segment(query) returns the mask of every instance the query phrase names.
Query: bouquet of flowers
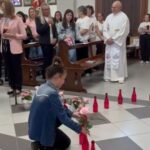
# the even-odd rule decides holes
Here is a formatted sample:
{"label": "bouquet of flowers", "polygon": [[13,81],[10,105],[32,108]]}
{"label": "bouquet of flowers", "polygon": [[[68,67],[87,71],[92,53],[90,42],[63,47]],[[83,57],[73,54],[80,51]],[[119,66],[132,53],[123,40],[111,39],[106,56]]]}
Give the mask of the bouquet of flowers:
{"label": "bouquet of flowers", "polygon": [[72,46],[74,43],[72,38],[70,37],[66,37],[64,41],[68,44],[66,45]]}
{"label": "bouquet of flowers", "polygon": [[32,99],[32,92],[29,90],[23,90],[20,95],[22,99],[22,100],[26,100],[31,101]]}
{"label": "bouquet of flowers", "polygon": [[62,101],[64,105],[64,107],[68,108],[69,109],[74,112],[78,113],[80,117],[78,118],[77,119],[80,125],[86,127],[88,129],[92,128],[92,126],[89,120],[88,119],[89,108],[86,106],[88,103],[88,99],[83,99],[85,98],[75,96],[71,98],[65,98],[64,94],[62,93],[64,92],[61,92],[59,93],[62,99]]}
{"label": "bouquet of flowers", "polygon": [[86,105],[87,103],[88,105],[88,100],[84,99],[81,97],[80,97],[74,96],[76,97],[68,98],[63,99],[64,106],[69,107],[67,108],[74,112],[75,111],[80,111],[80,109]]}
{"label": "bouquet of flowers", "polygon": [[79,112],[80,116],[81,116],[78,120],[79,124],[82,126],[83,126],[88,129],[92,128],[92,125],[88,119],[89,108],[86,106],[84,107],[82,107]]}

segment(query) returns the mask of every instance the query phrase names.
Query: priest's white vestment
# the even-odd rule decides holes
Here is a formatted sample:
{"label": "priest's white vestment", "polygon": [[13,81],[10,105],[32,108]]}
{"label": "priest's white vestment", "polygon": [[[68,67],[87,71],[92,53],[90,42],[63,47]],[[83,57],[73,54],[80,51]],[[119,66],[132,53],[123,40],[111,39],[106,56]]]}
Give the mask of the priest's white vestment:
{"label": "priest's white vestment", "polygon": [[[119,13],[115,14],[110,14],[106,19],[104,23],[103,29],[103,33],[105,40],[106,44],[105,55],[105,63],[104,78],[105,80],[118,81],[123,80],[128,76],[127,69],[126,47],[126,39],[129,33],[129,20],[127,16],[124,12],[120,11]],[[106,41],[111,38],[113,41],[113,42],[110,46]]]}

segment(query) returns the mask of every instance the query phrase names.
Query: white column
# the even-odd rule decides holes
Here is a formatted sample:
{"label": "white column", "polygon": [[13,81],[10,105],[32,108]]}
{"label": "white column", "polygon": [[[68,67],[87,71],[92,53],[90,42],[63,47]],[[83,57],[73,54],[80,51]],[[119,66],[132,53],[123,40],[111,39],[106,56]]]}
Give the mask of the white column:
{"label": "white column", "polygon": [[148,0],[148,13],[150,13],[150,0]]}

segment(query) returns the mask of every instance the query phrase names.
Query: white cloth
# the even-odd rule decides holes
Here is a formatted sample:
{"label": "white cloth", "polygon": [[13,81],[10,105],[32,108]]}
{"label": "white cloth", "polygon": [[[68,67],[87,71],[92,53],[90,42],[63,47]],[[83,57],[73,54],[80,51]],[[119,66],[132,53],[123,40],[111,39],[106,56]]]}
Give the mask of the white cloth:
{"label": "white cloth", "polygon": [[77,39],[81,42],[87,42],[89,38],[89,32],[85,33],[87,34],[82,35],[81,36],[80,31],[84,29],[88,29],[89,31],[90,27],[90,23],[89,18],[88,16],[83,17],[85,18],[81,18],[77,19],[76,23],[76,27]]}
{"label": "white cloth", "polygon": [[105,62],[104,79],[107,80],[116,81],[123,80],[128,76],[127,71],[127,67],[126,48],[126,39],[129,33],[129,20],[125,13],[121,12],[120,12],[116,14],[110,14],[106,19],[104,23],[103,29],[103,33],[105,40],[106,41],[111,38],[113,39],[113,44],[109,45],[106,42],[105,58]]}
{"label": "white cloth", "polygon": [[95,28],[95,24],[96,26],[97,21],[95,16],[90,16],[92,17],[89,17],[90,31],[89,30],[90,33],[89,38],[92,39],[96,37]]}
{"label": "white cloth", "polygon": [[54,40],[53,39],[53,34],[52,25],[50,23],[49,27],[50,25],[50,41]]}
{"label": "white cloth", "polygon": [[[52,26],[53,25],[49,24],[50,32],[50,43],[53,39],[53,33]],[[49,20],[51,19],[48,17],[44,17],[47,23]]]}
{"label": "white cloth", "polygon": [[44,17],[47,23],[49,21],[49,17]]}
{"label": "white cloth", "polygon": [[[97,20],[96,25],[101,33],[103,33],[103,21],[102,23],[98,21]],[[104,40],[104,39],[103,35],[101,38],[98,36],[96,36],[96,41],[97,41],[101,40],[99,41],[103,40]]]}
{"label": "white cloth", "polygon": [[144,30],[148,28],[147,27],[148,25],[150,30],[150,22],[143,22],[141,23],[140,24],[138,30],[139,33],[141,34],[145,34]]}

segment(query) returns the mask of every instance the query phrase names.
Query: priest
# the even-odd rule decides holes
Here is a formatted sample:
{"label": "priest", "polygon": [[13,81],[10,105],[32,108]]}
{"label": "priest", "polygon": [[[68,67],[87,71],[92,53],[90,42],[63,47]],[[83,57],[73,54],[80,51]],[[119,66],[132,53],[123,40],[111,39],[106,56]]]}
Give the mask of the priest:
{"label": "priest", "polygon": [[107,17],[104,23],[103,32],[103,33],[105,40],[106,45],[105,56],[105,61],[104,80],[106,81],[110,81],[115,82],[124,83],[125,78],[128,76],[127,72],[127,68],[126,49],[126,39],[129,33],[129,20],[127,16],[124,12],[121,11],[122,7],[122,3],[121,2],[117,0],[118,1],[113,2],[112,7],[112,13],[109,15]]}

